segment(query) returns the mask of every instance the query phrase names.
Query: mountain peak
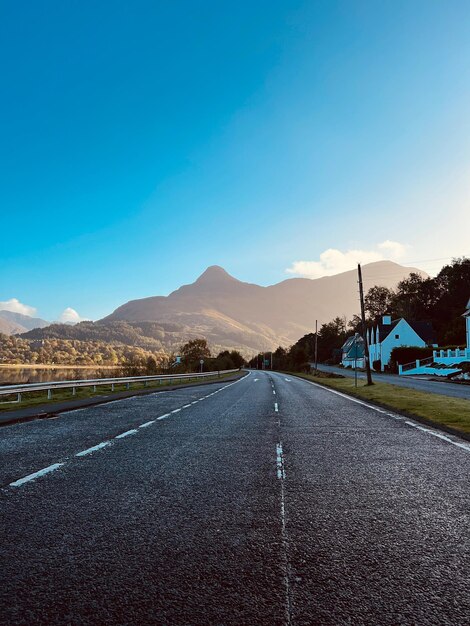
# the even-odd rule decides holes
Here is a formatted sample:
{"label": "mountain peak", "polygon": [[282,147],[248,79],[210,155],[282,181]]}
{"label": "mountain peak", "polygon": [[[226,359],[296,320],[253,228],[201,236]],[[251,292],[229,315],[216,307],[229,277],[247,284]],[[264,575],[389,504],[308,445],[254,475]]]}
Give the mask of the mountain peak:
{"label": "mountain peak", "polygon": [[226,272],[226,270],[221,267],[217,265],[212,265],[207,268],[199,277],[196,281],[196,283],[209,282],[217,282],[217,283],[229,281],[236,281],[236,279]]}

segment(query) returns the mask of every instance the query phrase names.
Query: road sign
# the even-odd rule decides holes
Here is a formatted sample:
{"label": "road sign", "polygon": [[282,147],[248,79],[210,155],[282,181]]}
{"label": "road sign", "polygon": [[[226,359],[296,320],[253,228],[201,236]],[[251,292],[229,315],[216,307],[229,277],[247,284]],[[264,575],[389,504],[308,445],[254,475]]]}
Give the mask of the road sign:
{"label": "road sign", "polygon": [[200,364],[203,365],[204,363],[204,359],[200,359]]}

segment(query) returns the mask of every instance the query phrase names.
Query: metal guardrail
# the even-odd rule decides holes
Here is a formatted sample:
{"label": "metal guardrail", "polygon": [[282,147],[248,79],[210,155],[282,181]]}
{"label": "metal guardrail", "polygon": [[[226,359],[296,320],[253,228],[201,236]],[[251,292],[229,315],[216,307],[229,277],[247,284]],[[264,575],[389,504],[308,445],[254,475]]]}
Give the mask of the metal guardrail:
{"label": "metal guardrail", "polygon": [[120,385],[125,384],[128,390],[132,383],[143,383],[146,387],[150,382],[159,381],[161,385],[166,381],[171,382],[175,381],[196,380],[214,377],[239,371],[238,369],[217,371],[201,373],[177,374],[172,374],[149,376],[123,377],[79,380],[53,381],[42,383],[31,383],[19,385],[8,385],[0,386],[0,396],[17,395],[17,402],[21,402],[22,394],[31,392],[46,391],[48,399],[52,399],[52,391],[55,389],[72,389],[72,396],[76,395],[76,389],[79,387],[92,387],[95,392],[97,386],[111,385],[111,390],[114,391],[115,385]]}

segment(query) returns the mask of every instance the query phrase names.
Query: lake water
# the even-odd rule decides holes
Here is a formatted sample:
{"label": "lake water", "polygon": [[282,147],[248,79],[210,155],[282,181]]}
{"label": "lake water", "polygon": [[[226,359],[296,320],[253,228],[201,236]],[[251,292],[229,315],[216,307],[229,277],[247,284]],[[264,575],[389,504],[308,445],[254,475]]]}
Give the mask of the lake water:
{"label": "lake water", "polygon": [[55,381],[103,378],[108,378],[122,375],[119,368],[108,369],[64,368],[24,368],[20,366],[17,368],[4,368],[0,367],[0,385]]}

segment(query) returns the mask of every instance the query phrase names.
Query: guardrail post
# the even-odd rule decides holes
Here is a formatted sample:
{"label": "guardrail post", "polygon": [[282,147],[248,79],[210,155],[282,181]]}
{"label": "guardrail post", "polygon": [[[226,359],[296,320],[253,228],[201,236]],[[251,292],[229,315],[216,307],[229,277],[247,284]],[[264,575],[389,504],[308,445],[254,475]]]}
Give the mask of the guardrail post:
{"label": "guardrail post", "polygon": [[147,387],[147,381],[144,381],[144,387]]}
{"label": "guardrail post", "polygon": [[72,388],[72,395],[75,396],[76,394],[76,388],[74,385]]}
{"label": "guardrail post", "polygon": [[21,403],[21,393],[18,393],[17,395],[17,399],[18,403]]}
{"label": "guardrail post", "polygon": [[96,392],[96,385],[93,385],[93,392]]}
{"label": "guardrail post", "polygon": [[111,391],[114,392],[114,383],[112,383],[111,386]]}
{"label": "guardrail post", "polygon": [[49,387],[47,395],[48,400],[49,399],[53,398],[52,397],[52,391]]}
{"label": "guardrail post", "polygon": [[127,390],[131,389],[130,388],[130,384],[131,383],[127,382],[126,387]]}

